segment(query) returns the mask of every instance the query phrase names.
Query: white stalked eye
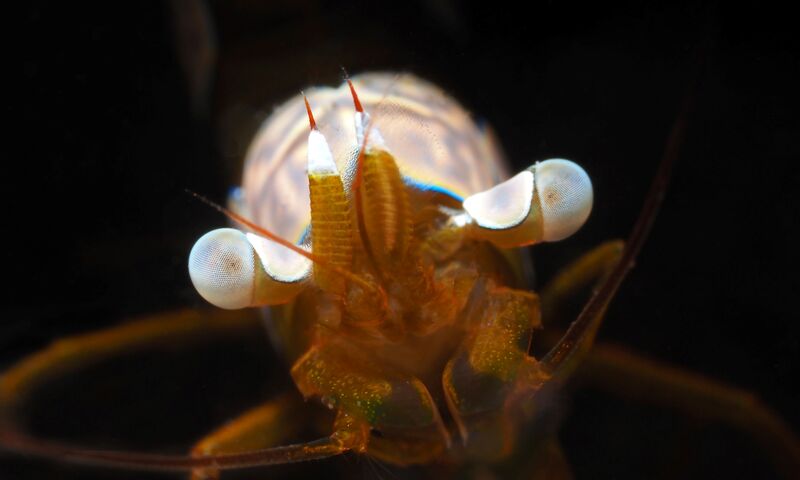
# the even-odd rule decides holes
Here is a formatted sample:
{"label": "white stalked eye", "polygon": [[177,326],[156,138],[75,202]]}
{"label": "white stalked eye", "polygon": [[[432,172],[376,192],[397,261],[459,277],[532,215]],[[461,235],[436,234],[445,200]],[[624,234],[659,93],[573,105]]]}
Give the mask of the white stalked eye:
{"label": "white stalked eye", "polygon": [[205,233],[194,245],[189,256],[189,271],[192,282],[200,295],[212,304],[225,309],[236,309],[250,306],[253,300],[255,285],[256,258],[254,250],[244,233],[234,229],[224,228]]}
{"label": "white stalked eye", "polygon": [[527,218],[530,212],[534,183],[534,176],[531,172],[526,170],[488,190],[474,194],[464,200],[463,206],[466,211],[480,227],[496,230],[504,230],[517,226]]}
{"label": "white stalked eye", "polygon": [[531,171],[525,170],[510,179],[482,192],[471,195],[463,201],[462,206],[472,221],[467,230],[473,237],[489,241],[502,248],[508,248],[531,244],[541,240],[541,219],[534,210],[535,204],[533,200],[535,176]]}
{"label": "white stalked eye", "polygon": [[257,265],[263,268],[256,268],[256,290],[255,294],[256,300],[263,299],[259,304],[271,304],[284,303],[286,292],[295,291],[294,287],[307,278],[311,269],[311,261],[305,257],[265,238],[252,233],[247,233],[246,237],[256,252]]}
{"label": "white stalked eye", "polygon": [[193,247],[189,257],[189,271],[192,282],[200,295],[215,306],[227,309],[237,309],[251,306],[280,304],[291,300],[300,290],[310,271],[310,262],[305,258],[283,247],[275,245],[261,237],[229,228],[224,228],[211,231],[200,238]]}
{"label": "white stalked eye", "polygon": [[538,163],[534,167],[534,176],[543,224],[542,231],[542,241],[556,241],[566,238],[574,233],[585,223],[592,209],[593,197],[592,185],[588,175],[580,166],[568,160],[562,159],[551,159]]}
{"label": "white stalked eye", "polygon": [[472,222],[468,231],[473,237],[489,241],[500,247],[506,248],[532,244],[543,241],[556,241],[567,237],[579,229],[587,219],[591,210],[593,197],[591,181],[585,171],[575,163],[562,159],[551,159],[536,164],[508,180],[482,192],[471,195],[464,200],[462,205]]}

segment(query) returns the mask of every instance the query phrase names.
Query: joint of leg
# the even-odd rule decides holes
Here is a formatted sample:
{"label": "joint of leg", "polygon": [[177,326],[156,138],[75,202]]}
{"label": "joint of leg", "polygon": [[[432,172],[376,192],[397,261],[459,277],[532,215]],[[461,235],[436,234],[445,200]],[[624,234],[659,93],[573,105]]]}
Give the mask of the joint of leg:
{"label": "joint of leg", "polygon": [[369,428],[364,422],[357,420],[352,416],[339,410],[334,426],[334,432],[331,437],[332,441],[336,444],[343,450],[350,450],[361,453],[365,452],[369,435]]}

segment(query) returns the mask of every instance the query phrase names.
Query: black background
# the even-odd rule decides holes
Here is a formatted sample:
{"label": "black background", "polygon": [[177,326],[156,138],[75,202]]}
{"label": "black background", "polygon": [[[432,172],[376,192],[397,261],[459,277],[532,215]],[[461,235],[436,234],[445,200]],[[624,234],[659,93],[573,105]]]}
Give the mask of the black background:
{"label": "black background", "polygon": [[[342,65],[355,73],[371,69],[408,70],[436,82],[493,125],[516,171],[548,156],[568,157],[584,165],[595,183],[595,209],[586,228],[568,241],[532,249],[539,275],[544,278],[581,251],[605,239],[626,236],[635,219],[688,86],[696,79],[698,88],[685,145],[663,209],[637,265],[613,305],[598,338],[754,392],[798,430],[796,383],[800,375],[800,329],[796,304],[798,247],[793,225],[797,218],[800,142],[797,41],[791,14],[762,6],[585,6],[559,2],[532,5],[532,12],[488,2],[418,1],[392,6],[322,2],[213,2],[210,9],[218,50],[208,95],[192,95],[181,61],[193,50],[177,41],[176,3],[36,4],[4,13],[4,115],[2,272],[7,283],[0,306],[0,361],[4,366],[56,338],[114,324],[134,316],[185,306],[204,306],[191,287],[185,267],[188,251],[198,235],[224,224],[224,219],[184,193],[185,187],[221,201],[238,179],[237,161],[252,130],[275,104],[308,85],[340,82]],[[51,429],[74,430],[127,448],[188,445],[194,437],[285,384],[286,376],[263,342],[237,352],[237,346],[203,351],[196,364],[218,372],[190,378],[169,369],[160,356],[114,373],[122,389],[51,401],[49,418],[72,424]],[[767,475],[768,464],[747,437],[723,427],[699,425],[684,416],[584,388],[565,398],[562,440],[577,478],[705,477]],[[117,474],[6,458],[0,465],[0,478],[122,478]],[[362,467],[367,478],[377,474],[354,459],[321,463]],[[712,45],[700,66],[695,53],[699,44]],[[293,469],[298,476],[321,466]]]}

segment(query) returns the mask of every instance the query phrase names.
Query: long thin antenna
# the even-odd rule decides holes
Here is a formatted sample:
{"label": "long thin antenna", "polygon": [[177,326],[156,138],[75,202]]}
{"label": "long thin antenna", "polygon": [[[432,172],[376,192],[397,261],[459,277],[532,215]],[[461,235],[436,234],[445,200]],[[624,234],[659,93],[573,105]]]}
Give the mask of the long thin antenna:
{"label": "long thin antenna", "polygon": [[602,319],[604,311],[627,275],[634,267],[636,259],[650,232],[659,209],[663,201],[673,166],[677,159],[685,135],[689,114],[693,105],[695,83],[693,82],[681,105],[679,112],[673,125],[657,172],[638,217],[619,260],[604,281],[591,297],[577,318],[570,326],[557,345],[550,350],[541,361],[542,368],[554,375],[570,364],[569,360],[584,348],[591,344]]}
{"label": "long thin antenna", "polygon": [[351,281],[358,284],[364,288],[380,295],[384,300],[388,301],[385,291],[379,286],[374,285],[345,269],[324,260],[301,248],[289,241],[260,226],[236,213],[229,210],[222,206],[199,194],[187,189],[186,192],[192,196],[223,214],[235,222],[250,229],[272,241],[289,249],[305,257],[323,267],[328,268],[342,275]]}
{"label": "long thin antenna", "polygon": [[343,447],[330,436],[311,442],[231,454],[202,456],[198,457],[84,449],[74,447],[60,443],[36,439],[14,431],[0,431],[0,446],[4,449],[37,456],[82,464],[149,471],[173,471],[186,472],[199,469],[229,470],[260,466],[275,465],[326,458],[344,453],[348,448]]}

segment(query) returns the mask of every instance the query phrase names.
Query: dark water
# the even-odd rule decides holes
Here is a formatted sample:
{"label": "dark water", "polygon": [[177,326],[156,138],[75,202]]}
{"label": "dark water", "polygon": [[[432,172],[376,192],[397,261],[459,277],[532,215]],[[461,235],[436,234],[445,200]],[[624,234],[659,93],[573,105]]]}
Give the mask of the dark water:
{"label": "dark water", "polygon": [[[355,72],[373,69],[407,70],[437,82],[495,128],[516,170],[553,155],[573,159],[584,165],[595,183],[595,209],[587,226],[570,241],[533,249],[541,278],[602,239],[625,236],[635,218],[688,85],[697,77],[699,86],[685,146],[663,210],[637,266],[612,306],[599,338],[752,391],[798,429],[796,380],[800,374],[800,333],[795,295],[800,141],[797,40],[788,13],[760,7],[582,7],[554,2],[534,7],[534,14],[486,3],[442,2],[408,2],[402,6],[340,5],[333,2],[218,2],[210,9],[218,47],[208,94],[191,88],[183,66],[191,49],[177,47],[175,10],[166,4],[84,7],[39,4],[7,12],[4,39],[6,145],[2,177],[5,228],[2,271],[11,284],[3,290],[0,361],[3,366],[53,339],[169,308],[204,305],[191,288],[184,264],[194,239],[225,221],[184,193],[185,187],[219,200],[238,179],[237,163],[251,131],[273,105],[306,85],[340,82],[342,65]],[[258,337],[246,342],[113,363],[57,385],[40,408],[39,429],[127,448],[179,448],[224,419],[287,385],[286,374]],[[687,478],[767,475],[764,457],[747,437],[724,427],[708,426],[677,413],[625,400],[593,389],[582,389],[565,399],[562,439],[577,478]],[[124,478],[118,474],[1,458],[0,478]],[[361,469],[372,479],[372,468],[353,458],[280,471],[286,474]],[[694,51],[703,41],[713,45],[699,69]],[[131,380],[107,384],[106,377]]]}

